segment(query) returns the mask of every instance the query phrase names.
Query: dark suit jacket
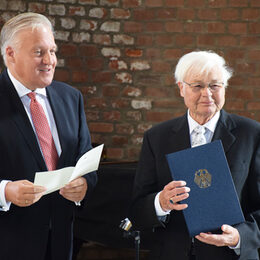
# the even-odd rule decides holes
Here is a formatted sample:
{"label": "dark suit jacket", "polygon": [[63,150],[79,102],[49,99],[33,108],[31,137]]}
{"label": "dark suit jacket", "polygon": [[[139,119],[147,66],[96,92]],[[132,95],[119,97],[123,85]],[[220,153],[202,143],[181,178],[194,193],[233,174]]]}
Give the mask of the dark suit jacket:
{"label": "dark suit jacket", "polygon": [[[151,258],[167,260],[174,259],[182,260],[187,259],[191,245],[182,211],[172,211],[167,223],[164,224],[158,220],[155,212],[154,203],[154,199],[157,193],[162,190],[164,186],[172,180],[165,156],[167,154],[191,147],[187,115],[184,116],[162,123],[152,128],[145,133],[139,164],[134,186],[133,201],[130,213],[132,221],[137,228],[146,229],[154,228],[154,238],[156,242],[152,247]],[[259,229],[260,217],[260,124],[255,121],[235,115],[229,114],[222,110],[221,115],[214,134],[213,140],[221,139],[230,168],[238,196],[246,219],[245,223],[235,226],[239,231],[241,239],[241,254],[239,259],[258,259],[257,249],[260,245],[260,233]],[[202,243],[195,239],[195,249],[198,260],[215,260],[236,259],[238,258],[232,249],[225,247],[218,247],[209,245]]]}
{"label": "dark suit jacket", "polygon": [[[40,260],[44,258],[49,234],[50,235],[52,250],[54,259],[69,260],[72,250],[72,234],[75,204],[61,196],[57,191],[41,198],[38,202],[28,207],[18,207],[12,204],[8,212],[0,211],[0,243],[1,247],[0,254],[0,259],[7,260],[14,260],[18,259],[25,260]],[[0,76],[0,181],[4,179],[12,181],[26,179],[33,182],[35,173],[39,171],[46,171],[47,169],[30,122],[22,103],[18,95],[5,70]],[[47,89],[47,94],[54,116],[62,149],[57,168],[71,166],[75,166],[78,158],[88,150],[91,149],[91,143],[89,131],[86,123],[82,96],[79,91],[63,83],[57,82],[53,82]],[[95,172],[87,175],[88,190],[87,194],[92,190],[96,183],[97,178]]]}

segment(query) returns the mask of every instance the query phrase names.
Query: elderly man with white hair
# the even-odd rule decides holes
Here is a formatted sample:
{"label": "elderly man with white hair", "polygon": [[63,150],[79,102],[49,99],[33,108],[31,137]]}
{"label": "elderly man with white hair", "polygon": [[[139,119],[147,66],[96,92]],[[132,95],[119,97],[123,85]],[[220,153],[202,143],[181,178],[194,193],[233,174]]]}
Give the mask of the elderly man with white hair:
{"label": "elderly man with white hair", "polygon": [[[195,51],[186,54],[180,58],[175,71],[176,82],[187,109],[187,114],[159,124],[148,130],[145,134],[134,186],[133,199],[130,211],[133,225],[141,229],[154,229],[154,243],[151,247],[150,259],[163,260],[188,260],[192,259],[205,260],[258,259],[258,249],[260,245],[260,233],[259,229],[260,219],[260,124],[253,120],[233,114],[229,114],[223,110],[226,88],[229,80],[232,75],[232,71],[221,56],[211,51]],[[199,145],[195,141],[195,129],[199,127],[204,129],[202,137],[204,143],[208,143],[218,139],[222,141],[236,190],[245,218],[245,222],[231,226],[224,223],[219,231],[215,233],[202,233],[190,239],[184,218],[183,213],[188,206],[185,202],[189,195],[190,189],[184,180],[173,180],[169,169],[165,155]]]}

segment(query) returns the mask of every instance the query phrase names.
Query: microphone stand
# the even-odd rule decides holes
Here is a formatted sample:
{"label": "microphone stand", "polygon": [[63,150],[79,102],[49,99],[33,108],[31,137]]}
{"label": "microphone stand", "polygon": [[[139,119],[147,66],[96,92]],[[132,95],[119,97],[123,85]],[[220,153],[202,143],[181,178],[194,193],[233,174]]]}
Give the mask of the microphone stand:
{"label": "microphone stand", "polygon": [[119,227],[124,230],[123,236],[127,238],[132,237],[134,238],[135,242],[135,259],[138,260],[139,260],[140,246],[140,231],[130,231],[132,225],[129,219],[127,218],[123,220],[122,220],[120,225]]}

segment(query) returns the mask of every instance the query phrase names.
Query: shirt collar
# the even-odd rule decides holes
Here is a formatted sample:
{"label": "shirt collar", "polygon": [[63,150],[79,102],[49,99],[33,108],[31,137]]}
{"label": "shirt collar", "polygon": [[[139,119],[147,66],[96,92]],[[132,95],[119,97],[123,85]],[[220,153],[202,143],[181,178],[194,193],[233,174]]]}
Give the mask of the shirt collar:
{"label": "shirt collar", "polygon": [[[216,126],[220,116],[220,111],[218,111],[208,122],[203,125],[205,127],[213,133],[214,133]],[[196,126],[197,127],[199,124],[190,116],[190,112],[188,109],[187,118],[188,116],[188,120],[190,135]]]}
{"label": "shirt collar", "polygon": [[[12,75],[11,73],[7,68],[8,77],[9,75],[10,79],[14,86],[20,98],[21,98],[31,92],[31,90],[27,88]],[[34,91],[38,94],[42,95],[46,97],[47,96],[46,92],[46,88],[38,88]]]}

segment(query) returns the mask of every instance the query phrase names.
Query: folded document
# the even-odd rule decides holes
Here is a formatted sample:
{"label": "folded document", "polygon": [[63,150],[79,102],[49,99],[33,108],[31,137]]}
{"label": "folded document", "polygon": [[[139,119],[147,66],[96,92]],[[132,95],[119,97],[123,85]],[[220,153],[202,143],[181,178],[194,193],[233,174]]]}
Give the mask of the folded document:
{"label": "folded document", "polygon": [[58,170],[41,172],[36,172],[34,182],[35,185],[43,186],[47,189],[45,193],[46,194],[56,191],[63,187],[71,181],[77,178],[86,174],[97,170],[99,165],[100,160],[104,144],[102,144],[90,150],[83,155],[78,161],[75,167],[66,167]]}

